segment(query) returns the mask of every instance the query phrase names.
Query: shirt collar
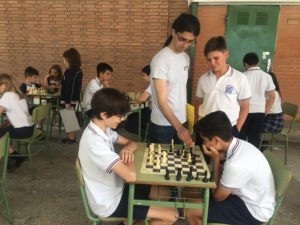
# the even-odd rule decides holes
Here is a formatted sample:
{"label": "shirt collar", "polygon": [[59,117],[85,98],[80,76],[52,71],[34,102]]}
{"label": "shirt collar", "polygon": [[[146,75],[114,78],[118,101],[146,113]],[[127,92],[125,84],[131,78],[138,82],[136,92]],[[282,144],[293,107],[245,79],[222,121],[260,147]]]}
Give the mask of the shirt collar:
{"label": "shirt collar", "polygon": [[[232,76],[233,74],[233,68],[229,65],[228,64],[228,69],[225,74],[224,74],[220,77],[225,76]],[[211,71],[213,70],[210,70],[209,75],[212,75],[217,76]]]}
{"label": "shirt collar", "polygon": [[262,70],[261,69],[259,66],[256,66],[248,68],[248,71],[258,70]]}
{"label": "shirt collar", "polygon": [[238,139],[234,137],[232,140],[232,141],[229,146],[226,156],[226,160],[230,159],[236,152],[238,149],[238,147],[240,143],[239,139]]}
{"label": "shirt collar", "polygon": [[105,132],[94,123],[93,123],[92,119],[88,125],[88,129],[94,134],[101,137],[105,140],[108,141],[109,139],[109,138]]}

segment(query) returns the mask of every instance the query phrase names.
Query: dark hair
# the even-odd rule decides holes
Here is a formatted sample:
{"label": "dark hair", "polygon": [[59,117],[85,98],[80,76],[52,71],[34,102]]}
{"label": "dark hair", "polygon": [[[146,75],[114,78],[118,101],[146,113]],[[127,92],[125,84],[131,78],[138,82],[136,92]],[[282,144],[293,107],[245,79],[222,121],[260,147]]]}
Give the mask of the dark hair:
{"label": "dark hair", "polygon": [[205,46],[204,51],[204,55],[206,56],[210,53],[208,52],[217,51],[221,51],[223,52],[227,50],[227,46],[225,38],[222,36],[216,36],[218,37],[213,37],[210,39],[208,41]]}
{"label": "dark hair", "polygon": [[243,61],[244,67],[247,63],[247,65],[252,66],[257,65],[259,61],[258,55],[256,53],[252,52],[251,52],[249,53],[248,53],[244,56]]}
{"label": "dark hair", "polygon": [[91,102],[91,107],[93,114],[93,116],[99,119],[101,119],[100,117],[100,113],[104,112],[106,113],[108,117],[110,117],[114,115],[124,115],[130,111],[129,101],[128,103],[126,96],[117,90],[112,88],[104,88],[100,90],[99,90],[94,94],[92,99]]}
{"label": "dark hair", "polygon": [[33,67],[29,66],[25,69],[24,73],[25,77],[27,77],[38,76],[39,74],[38,70]]}
{"label": "dark hair", "polygon": [[62,73],[62,69],[60,65],[56,64],[55,64],[51,66],[49,70],[49,74],[51,74],[51,70],[53,69],[56,70],[58,74],[58,78],[61,79],[63,75]]}
{"label": "dark hair", "polygon": [[63,53],[63,56],[67,61],[69,64],[69,68],[75,69],[79,69],[81,66],[81,57],[79,52],[74,48],[71,48],[67,50]]}
{"label": "dark hair", "polygon": [[[177,17],[173,23],[171,27],[171,28],[175,30],[175,32],[183,33],[184,32],[189,32],[193,34],[197,37],[199,35],[200,31],[200,23],[197,17],[194,16],[194,15],[182,13],[182,14]],[[168,46],[172,40],[172,35],[170,35],[165,42],[163,46],[164,47]]]}
{"label": "dark hair", "polygon": [[195,124],[194,128],[196,135],[206,137],[210,140],[215,136],[220,137],[222,140],[227,142],[231,140],[233,136],[232,135],[232,127],[231,123],[226,114],[222,111],[216,111],[207,115],[201,119]]}
{"label": "dark hair", "polygon": [[104,73],[107,69],[108,70],[112,72],[113,72],[113,69],[109,64],[105,63],[99,63],[97,66],[97,75],[98,77],[100,73]]}
{"label": "dark hair", "polygon": [[142,72],[148,75],[149,77],[150,75],[150,71],[151,73],[150,66],[151,65],[146,65],[146,67],[145,65],[141,71]]}
{"label": "dark hair", "polygon": [[269,72],[269,73],[272,78],[273,82],[275,86],[275,89],[279,94],[281,97],[281,93],[278,81],[276,76],[275,73],[271,72]]}

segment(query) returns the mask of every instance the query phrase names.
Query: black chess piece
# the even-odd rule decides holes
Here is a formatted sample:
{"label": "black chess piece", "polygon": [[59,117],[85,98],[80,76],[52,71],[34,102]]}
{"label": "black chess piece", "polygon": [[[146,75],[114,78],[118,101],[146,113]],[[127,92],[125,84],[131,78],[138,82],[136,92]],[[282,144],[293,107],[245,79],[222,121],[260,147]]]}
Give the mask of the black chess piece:
{"label": "black chess piece", "polygon": [[209,181],[207,175],[207,170],[205,170],[204,174],[204,178],[201,180],[206,183]]}
{"label": "black chess piece", "polygon": [[169,172],[168,168],[166,168],[166,172],[165,177],[166,180],[170,180]]}
{"label": "black chess piece", "polygon": [[188,181],[190,181],[194,179],[192,172],[193,172],[193,168],[191,165],[190,170],[186,179]]}
{"label": "black chess piece", "polygon": [[196,180],[200,180],[200,172],[197,172],[195,179]]}
{"label": "black chess piece", "polygon": [[192,158],[192,165],[196,165],[196,155],[193,155]]}
{"label": "black chess piece", "polygon": [[177,153],[177,157],[180,157],[181,156],[181,152],[180,149],[178,149],[176,155]]}
{"label": "black chess piece", "polygon": [[171,143],[170,145],[169,152],[173,152],[173,148]]}
{"label": "black chess piece", "polygon": [[194,148],[190,147],[190,154],[193,155],[193,149]]}
{"label": "black chess piece", "polygon": [[187,151],[184,151],[184,155],[183,158],[187,159],[188,158],[187,155]]}
{"label": "black chess piece", "polygon": [[185,144],[183,144],[182,147],[183,150],[185,150]]}
{"label": "black chess piece", "polygon": [[214,182],[213,172],[211,172],[209,180],[209,182]]}
{"label": "black chess piece", "polygon": [[177,170],[176,180],[179,181],[180,181],[182,177],[181,172],[181,170],[183,169],[179,168]]}

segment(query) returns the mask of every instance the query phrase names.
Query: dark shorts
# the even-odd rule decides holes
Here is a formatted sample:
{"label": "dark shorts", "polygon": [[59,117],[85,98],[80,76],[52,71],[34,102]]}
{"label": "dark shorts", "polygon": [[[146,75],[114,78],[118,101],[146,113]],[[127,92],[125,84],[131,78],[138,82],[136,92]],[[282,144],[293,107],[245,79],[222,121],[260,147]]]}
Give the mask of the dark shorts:
{"label": "dark shorts", "polygon": [[[119,204],[117,208],[110,216],[111,217],[116,217],[127,218],[128,210],[128,203],[129,185],[125,184],[124,190]],[[151,186],[147,185],[135,185],[135,197],[136,199],[149,200],[150,190],[151,192]],[[133,211],[133,219],[136,220],[145,220],[147,217],[149,206],[134,206]]]}
{"label": "dark shorts", "polygon": [[14,128],[14,127],[10,125],[10,126],[4,128],[0,128],[0,137],[1,137],[7,132],[9,132],[10,136],[10,138],[30,138],[28,137],[32,136],[34,130],[34,126],[18,128]]}
{"label": "dark shorts", "polygon": [[209,203],[208,218],[208,222],[211,223],[224,223],[232,225],[260,225],[264,223],[262,222],[261,222],[254,218],[249,211],[246,206],[244,202],[237,196],[233,195],[229,195],[224,201],[219,202],[215,201],[211,198]]}

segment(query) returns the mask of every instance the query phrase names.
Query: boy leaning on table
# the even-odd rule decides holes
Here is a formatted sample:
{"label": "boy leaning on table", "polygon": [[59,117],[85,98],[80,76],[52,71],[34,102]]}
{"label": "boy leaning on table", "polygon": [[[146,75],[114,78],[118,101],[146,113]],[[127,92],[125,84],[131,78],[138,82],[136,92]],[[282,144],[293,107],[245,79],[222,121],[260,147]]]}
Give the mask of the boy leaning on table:
{"label": "boy leaning on table", "polygon": [[[86,191],[89,204],[93,212],[100,217],[127,217],[128,207],[128,184],[125,182],[134,182],[136,179],[136,172],[134,164],[134,151],[138,148],[136,143],[118,134],[114,130],[125,118],[130,109],[129,104],[125,96],[114,88],[103,88],[95,93],[91,101],[91,106],[93,114],[92,119],[84,131],[80,141],[78,157],[80,161],[84,180],[86,184]],[[172,224],[178,219],[178,214],[176,209],[156,206],[134,206],[133,214],[133,218],[141,223],[144,219],[148,218],[149,224]],[[154,199],[157,192],[156,188],[152,186],[142,185],[136,185],[135,196],[140,199]],[[122,146],[120,152],[116,153],[114,147],[116,143]]]}
{"label": "boy leaning on table", "polygon": [[[245,141],[233,137],[231,129],[232,127],[230,121],[224,112],[220,111],[209,113],[195,124],[195,132],[202,140],[204,153],[212,158],[213,162],[214,177],[217,187],[212,190],[212,197],[209,203],[208,218],[208,222],[213,223],[220,223],[240,225],[258,225],[268,221],[273,214],[275,203],[275,191],[274,180],[271,169],[264,155],[253,145]],[[201,211],[197,209],[186,209],[186,217],[189,225],[201,225]],[[192,196],[188,194],[188,190],[183,194],[187,197],[199,198],[198,194]],[[220,160],[225,160],[222,171],[220,167]]]}

